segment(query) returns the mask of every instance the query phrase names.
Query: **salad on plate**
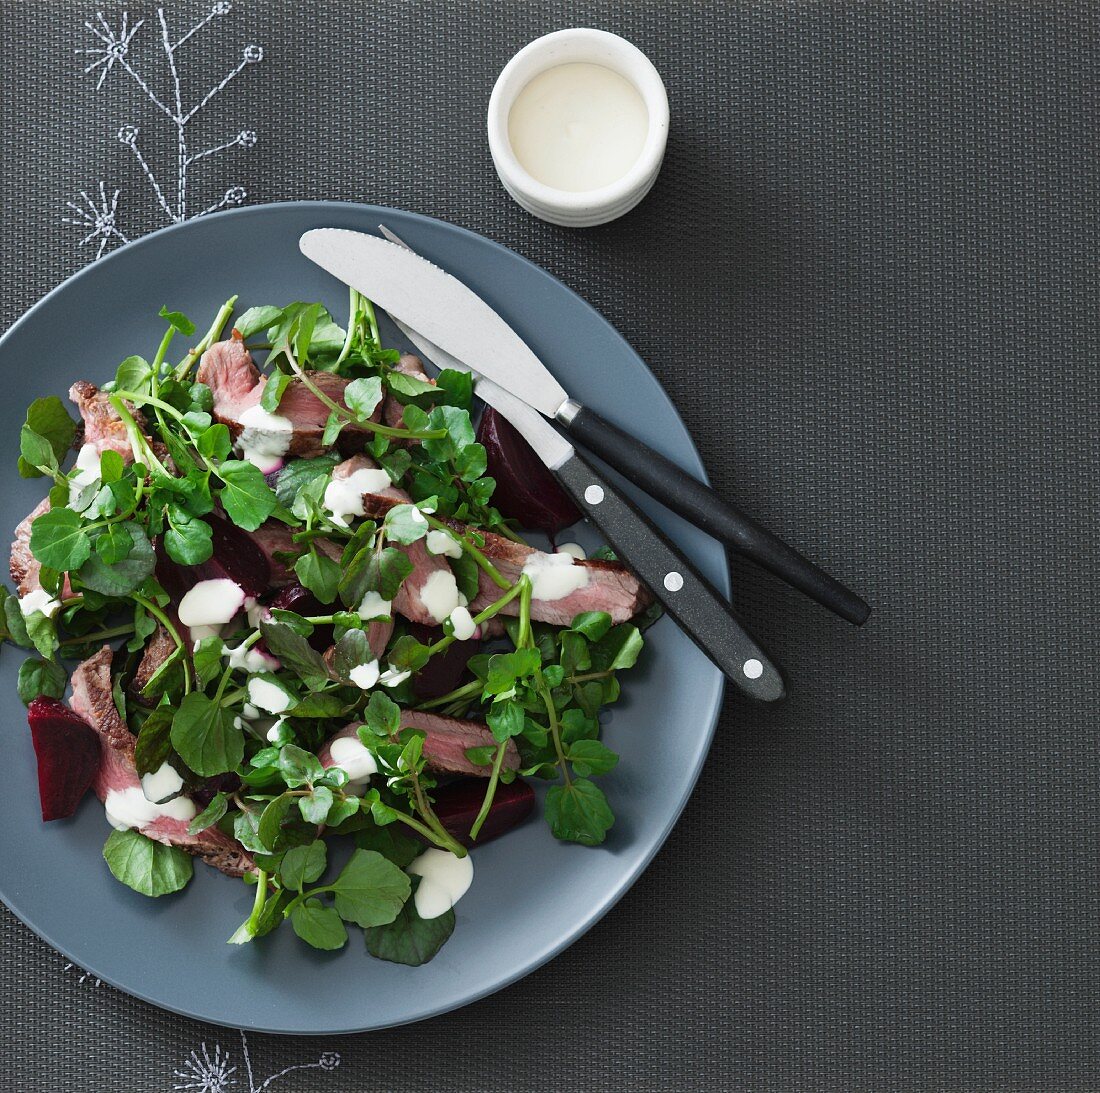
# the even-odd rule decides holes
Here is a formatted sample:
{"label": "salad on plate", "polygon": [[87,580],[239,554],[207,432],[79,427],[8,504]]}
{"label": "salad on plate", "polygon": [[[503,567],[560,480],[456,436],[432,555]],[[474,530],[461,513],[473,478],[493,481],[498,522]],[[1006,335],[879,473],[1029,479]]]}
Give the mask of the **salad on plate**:
{"label": "salad on plate", "polygon": [[33,402],[20,435],[19,474],[50,481],[49,493],[17,527],[10,560],[15,593],[3,592],[2,636],[31,651],[17,677],[36,757],[43,820],[71,817],[90,788],[102,803],[109,829],[102,857],[117,880],[150,898],[178,891],[190,882],[194,856],[255,888],[252,911],[229,940],[243,945],[287,923],[303,941],[319,949],[341,949],[356,924],[376,957],[416,966],[432,958],[455,928],[454,906],[473,881],[472,850],[525,821],[536,806],[531,779],[549,781],[541,810],[555,838],[592,846],[603,842],[615,816],[597,781],[618,759],[600,739],[599,710],[619,698],[619,672],[635,665],[656,609],[646,588],[609,553],[554,540],[581,515],[515,431],[489,408],[475,427],[472,378],[451,370],[429,379],[417,357],[384,348],[372,303],[352,290],[346,330],[318,303],[252,307],[234,318],[236,298],[225,302],[205,335],[177,361],[170,350],[197,332],[188,317],[162,308],[165,330],[152,358],[127,356],[108,383],[75,382],[69,392],[77,417],[54,395]]}

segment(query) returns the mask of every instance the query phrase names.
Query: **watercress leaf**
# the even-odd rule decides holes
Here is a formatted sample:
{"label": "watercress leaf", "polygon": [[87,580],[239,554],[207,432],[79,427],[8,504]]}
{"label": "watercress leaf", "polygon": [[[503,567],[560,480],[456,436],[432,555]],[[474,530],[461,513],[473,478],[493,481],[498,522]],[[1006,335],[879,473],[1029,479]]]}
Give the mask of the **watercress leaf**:
{"label": "watercress leaf", "polygon": [[212,416],[209,412],[198,410],[190,410],[183,414],[182,422],[193,437],[197,438],[212,426],[213,420]]}
{"label": "watercress leaf", "polygon": [[214,461],[226,460],[232,449],[232,438],[227,426],[221,423],[207,425],[196,437],[195,444],[198,451],[203,455]]}
{"label": "watercress leaf", "polygon": [[34,520],[31,529],[31,550],[34,557],[44,565],[63,572],[77,570],[91,555],[91,542],[78,514],[66,508],[48,510]]}
{"label": "watercress leaf", "polygon": [[331,603],[335,600],[342,573],[340,566],[326,554],[319,552],[312,545],[308,552],[300,557],[294,565],[294,571],[302,585],[317,596],[322,603]]}
{"label": "watercress leaf", "polygon": [[323,874],[327,864],[327,849],[324,841],[318,839],[304,845],[290,848],[283,856],[279,870],[279,877],[284,886],[292,890],[301,891],[305,884],[313,883]]}
{"label": "watercress leaf", "polygon": [[371,695],[365,711],[365,724],[368,731],[376,736],[389,737],[393,736],[400,730],[400,707],[381,690],[375,690]]}
{"label": "watercress leaf", "polygon": [[180,890],[189,882],[193,874],[192,859],[182,849],[157,842],[135,830],[113,831],[104,845],[103,856],[113,875],[121,882],[141,894],[156,897]]}
{"label": "watercress leaf", "polygon": [[588,669],[591,665],[591,655],[588,642],[583,634],[570,630],[560,632],[559,641],[561,646],[560,665],[565,673],[571,674]]}
{"label": "watercress leaf", "polygon": [[449,559],[459,590],[471,604],[478,596],[480,580],[480,570],[472,555],[465,551],[458,557]]}
{"label": "watercress leaf", "polygon": [[50,658],[58,647],[58,641],[56,627],[52,618],[48,617],[41,611],[34,611],[26,619],[26,625],[27,633],[35,649],[45,658]]}
{"label": "watercress leaf", "polygon": [[236,814],[233,820],[233,828],[234,838],[247,850],[254,853],[259,852],[267,852],[268,848],[260,841],[258,830],[260,815],[259,811],[243,811]]}
{"label": "watercress leaf", "polygon": [[446,429],[447,435],[441,438],[422,441],[424,449],[433,460],[446,461],[454,459],[466,446],[475,442],[474,430],[467,410],[452,406],[435,406],[428,415],[427,426],[429,430]]}
{"label": "watercress leaf", "polygon": [[163,306],[158,313],[159,317],[165,319],[169,324],[186,337],[190,337],[195,331],[195,325],[187,316],[180,312],[174,311],[169,311],[166,306]]}
{"label": "watercress leaf", "polygon": [[414,967],[423,965],[432,959],[453,933],[455,925],[455,914],[452,908],[435,918],[424,920],[417,912],[414,899],[410,898],[392,923],[369,928],[365,932],[366,946],[371,955],[384,960]]}
{"label": "watercress leaf", "polygon": [[[425,737],[424,733],[409,729],[408,737],[403,746],[396,765],[398,770],[405,772],[411,772],[420,768]],[[402,733],[402,740],[406,735]]]}
{"label": "watercress leaf", "polygon": [[48,439],[24,426],[20,433],[20,472],[22,477],[40,477],[45,473],[52,473],[58,469],[58,463]]}
{"label": "watercress leaf", "polygon": [[400,869],[406,868],[424,849],[423,844],[413,837],[406,835],[397,827],[381,827],[368,820],[365,826],[354,834],[354,841],[360,849],[376,851]]}
{"label": "watercress leaf", "polygon": [[455,470],[463,481],[468,483],[473,482],[482,476],[487,468],[487,454],[485,449],[480,443],[471,443],[462,449],[456,456],[454,460],[454,466]]}
{"label": "watercress leaf", "polygon": [[424,538],[430,529],[423,512],[413,504],[397,504],[387,512],[384,524],[387,539],[407,545]]}
{"label": "watercress leaf", "polygon": [[411,883],[408,875],[376,851],[357,849],[353,853],[346,866],[333,883],[336,910],[344,920],[354,922],[364,928],[387,924],[395,919],[411,893]]}
{"label": "watercress leaf", "polygon": [[428,414],[422,409],[412,404],[405,407],[402,417],[403,423],[407,429],[418,432],[425,430],[428,426]]}
{"label": "watercress leaf", "polygon": [[276,324],[283,317],[283,309],[268,305],[248,308],[234,323],[234,328],[243,338],[247,338]]}
{"label": "watercress leaf", "polygon": [[344,417],[334,410],[329,413],[324,429],[322,437],[322,446],[327,448],[334,445],[342,430],[346,422]]}
{"label": "watercress leaf", "polygon": [[120,482],[125,472],[125,464],[120,454],[112,449],[106,449],[100,455],[100,478],[105,485]]}
{"label": "watercress leaf", "polygon": [[572,707],[563,711],[560,717],[562,739],[567,744],[586,739],[595,739],[599,731],[599,725],[596,718],[587,714],[583,709]]}
{"label": "watercress leaf", "polygon": [[[73,442],[77,426],[62,402],[57,396],[49,396],[33,401],[27,411],[25,428],[43,438],[48,442],[53,453],[55,466],[60,464]],[[19,473],[24,477],[38,477],[37,473],[21,458],[19,464]]]}
{"label": "watercress leaf", "polygon": [[107,596],[125,596],[137,590],[154,572],[156,559],[154,550],[143,529],[136,522],[128,521],[123,526],[132,539],[132,544],[126,557],[117,563],[108,566],[99,555],[93,555],[80,567],[79,578],[83,585]]}
{"label": "watercress leaf", "polygon": [[304,617],[294,612],[288,610],[273,608],[270,613],[273,620],[279,624],[283,624],[299,635],[308,636],[313,633],[315,626]]}
{"label": "watercress leaf", "polygon": [[32,648],[33,644],[27,632],[26,620],[21,611],[18,597],[13,595],[7,595],[4,601],[4,614],[7,634],[14,643],[23,648]]}
{"label": "watercress leaf", "polygon": [[278,501],[284,505],[291,505],[305,485],[317,478],[326,478],[340,459],[338,453],[329,453],[315,458],[303,459],[293,459],[284,466],[279,475],[275,491]]}
{"label": "watercress leaf", "polygon": [[479,766],[491,766],[494,760],[496,751],[496,747],[488,745],[467,748],[465,752],[467,758],[472,763]]}
{"label": "watercress leaf", "polygon": [[260,619],[260,629],[269,650],[283,662],[284,667],[296,673],[310,687],[321,684],[329,678],[329,670],[321,654],[312,648],[304,636],[285,623],[272,620]]}
{"label": "watercress leaf", "polygon": [[308,359],[311,340],[315,326],[322,310],[322,306],[318,303],[312,303],[300,309],[297,319],[294,337],[294,344],[295,354],[299,362],[304,365]]}
{"label": "watercress leaf", "polygon": [[598,845],[604,842],[607,832],[614,823],[614,816],[602,791],[592,782],[584,778],[576,778],[570,784],[553,786],[547,793],[544,808],[544,813],[554,836],[560,840],[580,843],[586,845]]}
{"label": "watercress leaf", "polygon": [[45,660],[30,657],[20,665],[17,682],[17,688],[20,699],[27,705],[35,698],[41,695],[59,699],[63,696],[68,680],[67,673],[61,665]]}
{"label": "watercress leaf", "polygon": [[473,377],[471,373],[448,369],[443,369],[436,378],[436,389],[440,396],[435,400],[440,404],[444,403],[464,409],[469,410],[472,401]]}
{"label": "watercress leaf", "polygon": [[195,835],[211,827],[222,819],[227,812],[228,802],[226,795],[222,792],[218,792],[204,810],[199,813],[188,825],[188,834]]}
{"label": "watercress leaf", "polygon": [[190,566],[198,565],[208,560],[213,555],[212,540],[212,530],[209,524],[200,519],[193,518],[183,510],[173,506],[169,511],[170,527],[165,531],[163,539],[165,548],[169,556],[181,565]]}
{"label": "watercress leaf", "polygon": [[158,707],[146,718],[139,731],[135,746],[135,765],[139,776],[156,771],[169,757],[172,751],[170,735],[173,714],[171,709],[166,707]]}
{"label": "watercress leaf", "polygon": [[276,496],[267,484],[261,471],[252,463],[230,459],[219,466],[218,473],[225,485],[219,492],[219,497],[231,521],[246,531],[254,531],[269,517],[276,507]]}
{"label": "watercress leaf", "polygon": [[495,654],[490,657],[484,690],[486,695],[503,695],[513,690],[517,680],[530,675],[538,669],[541,663],[541,658],[537,649],[526,648],[518,649],[511,653]]}
{"label": "watercress leaf", "polygon": [[[414,565],[405,552],[393,547],[385,547],[380,551],[373,553],[368,562],[364,574],[364,596],[366,591],[376,591],[383,600],[392,601],[406,578],[413,572]],[[362,601],[363,596],[359,596],[357,603]]]}
{"label": "watercress leaf", "polygon": [[[377,457],[379,463],[387,472],[392,482],[396,483],[401,480],[411,464],[411,456],[407,448],[397,448],[387,454],[383,454]],[[387,440],[384,436],[378,439]]]}
{"label": "watercress leaf", "polygon": [[293,377],[285,372],[277,371],[269,377],[262,391],[260,402],[261,408],[271,414],[275,414],[283,396]]}
{"label": "watercress leaf", "polygon": [[513,701],[493,702],[487,715],[486,720],[494,738],[499,743],[503,743],[512,737],[520,735],[524,728],[524,708],[518,703]]}
{"label": "watercress leaf", "polygon": [[353,629],[344,634],[335,645],[333,656],[333,670],[343,680],[348,681],[352,670],[361,665],[367,664],[376,659],[368,643],[366,634],[363,630]]}
{"label": "watercress leaf", "polygon": [[303,901],[290,914],[292,927],[297,935],[313,947],[322,950],[335,950],[343,947],[347,940],[347,930],[336,909],[314,898]]}
{"label": "watercress leaf", "polygon": [[375,376],[353,380],[346,388],[343,395],[344,402],[360,421],[369,420],[381,401],[383,393],[381,379]]}
{"label": "watercress leaf", "polygon": [[209,777],[234,769],[242,761],[244,744],[242,731],[228,712],[201,692],[192,692],[184,697],[173,719],[171,734],[172,745],[187,765],[199,776]]}
{"label": "watercress leaf", "polygon": [[405,634],[395,642],[387,655],[387,659],[390,665],[399,672],[408,671],[417,671],[425,665],[429,658],[429,651],[427,646],[419,642],[410,634]]}
{"label": "watercress leaf", "polygon": [[152,375],[152,368],[149,362],[139,355],[131,355],[124,359],[117,368],[115,378],[115,385],[118,390],[140,393],[144,392]]}
{"label": "watercress leaf", "polygon": [[630,624],[621,624],[614,627],[592,647],[592,665],[599,670],[613,670],[630,668],[635,664],[644,644],[644,639],[638,628]]}
{"label": "watercress leaf", "polygon": [[610,614],[600,611],[590,611],[581,613],[574,617],[570,629],[582,634],[591,641],[599,641],[608,631],[613,623]]}
{"label": "watercress leaf", "polygon": [[295,798],[283,793],[269,802],[261,814],[257,829],[257,836],[261,844],[268,850],[274,850],[279,836],[282,824],[294,803]]}
{"label": "watercress leaf", "polygon": [[396,370],[386,372],[386,386],[397,395],[412,398],[424,395],[435,396],[437,387],[433,384]]}
{"label": "watercress leaf", "polygon": [[619,761],[619,756],[597,739],[580,739],[570,747],[567,756],[573,767],[574,772],[581,777],[604,774],[613,769]]}
{"label": "watercress leaf", "polygon": [[225,650],[224,642],[218,637],[212,636],[200,640],[192,655],[195,673],[201,688],[205,688],[216,678],[221,674],[223,669],[222,660]]}
{"label": "watercress leaf", "polygon": [[298,798],[298,807],[303,819],[308,823],[315,824],[324,824],[334,802],[334,796],[331,789],[325,786],[316,786],[308,795]]}
{"label": "watercress leaf", "polygon": [[133,540],[125,524],[113,523],[104,528],[96,537],[94,541],[95,553],[104,564],[110,566],[119,562],[126,558],[133,544]]}
{"label": "watercress leaf", "polygon": [[342,799],[335,800],[328,814],[326,824],[329,831],[337,831],[342,834],[354,830],[354,826],[344,823],[353,817],[360,817],[363,822],[369,822],[360,814],[360,802],[358,798],[353,796],[349,796]]}
{"label": "watercress leaf", "polygon": [[278,759],[276,764],[288,786],[295,788],[320,778],[324,773],[324,769],[316,756],[295,745],[287,744],[280,749]]}

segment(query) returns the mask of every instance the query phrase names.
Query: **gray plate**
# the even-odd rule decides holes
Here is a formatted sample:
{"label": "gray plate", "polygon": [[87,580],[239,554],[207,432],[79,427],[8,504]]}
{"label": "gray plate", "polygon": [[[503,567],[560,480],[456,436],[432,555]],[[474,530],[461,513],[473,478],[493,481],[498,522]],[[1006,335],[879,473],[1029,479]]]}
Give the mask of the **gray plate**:
{"label": "gray plate", "polygon": [[[654,626],[643,664],[624,679],[624,696],[606,724],[605,739],[623,757],[615,772],[601,780],[618,817],[605,846],[595,849],[559,844],[540,819],[475,852],[475,884],[458,907],[456,932],[433,963],[413,970],[366,956],[358,930],[344,950],[330,955],[312,950],[287,930],[245,947],[227,947],[225,940],[248,914],[252,890],[201,865],[182,894],[150,900],[113,881],[100,855],[108,830],[99,802],[88,798],[73,819],[44,824],[39,819],[35,762],[14,680],[22,654],[6,648],[0,660],[0,708],[3,712],[5,790],[0,796],[0,899],[36,933],[82,967],[136,997],[198,1019],[267,1032],[313,1034],[355,1032],[415,1021],[461,1006],[513,982],[557,954],[597,921],[627,890],[660,847],[689,797],[713,736],[723,690],[722,676],[667,618]],[[5,487],[0,505],[0,526],[11,530],[44,493],[41,480],[25,482],[16,477],[17,437],[27,404],[38,395],[64,394],[74,379],[106,380],[126,354],[153,355],[164,325],[155,315],[163,304],[186,313],[203,329],[219,305],[235,292],[243,305],[320,299],[340,318],[346,311],[346,290],[298,254],[298,235],[317,226],[373,231],[383,219],[411,245],[469,284],[510,322],[573,394],[699,475],[701,462],[675,409],[642,361],[603,318],[555,278],[499,245],[453,226],[410,213],[350,204],[296,203],[243,208],[170,228],[128,245],[75,275],[38,303],[0,341],[0,364],[7,387],[0,408]],[[719,588],[730,590],[723,551],[713,540],[652,504],[643,504]]]}

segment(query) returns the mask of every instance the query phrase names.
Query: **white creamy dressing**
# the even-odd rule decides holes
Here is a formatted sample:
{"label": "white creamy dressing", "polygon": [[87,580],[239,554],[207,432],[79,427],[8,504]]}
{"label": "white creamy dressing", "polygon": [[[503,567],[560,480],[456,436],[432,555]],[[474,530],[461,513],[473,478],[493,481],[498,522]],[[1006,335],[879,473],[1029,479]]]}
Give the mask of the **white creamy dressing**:
{"label": "white creamy dressing", "polygon": [[149,801],[140,787],[132,786],[120,791],[113,789],[108,791],[104,804],[107,821],[117,830],[140,829],[163,816],[187,823],[194,818],[198,810],[190,798],[179,796],[160,805]]}
{"label": "white creamy dressing", "polygon": [[412,675],[411,670],[399,671],[391,666],[380,674],[378,681],[381,685],[388,687],[395,687],[406,680]]}
{"label": "white creamy dressing", "polygon": [[613,70],[593,63],[569,63],[550,68],[537,75],[520,91],[510,111],[508,123],[509,142],[518,161],[535,180],[559,190],[585,192],[607,186],[624,176],[639,158],[648,135],[649,115],[643,98],[633,84]]}
{"label": "white creamy dressing", "polygon": [[370,777],[379,771],[375,757],[362,743],[357,736],[335,738],[330,744],[329,751],[334,765],[338,766],[347,772],[349,779],[348,785],[359,786],[365,784]]}
{"label": "white creamy dressing", "polygon": [[291,706],[291,696],[275,683],[258,677],[254,677],[249,680],[247,687],[248,697],[253,706],[268,713],[276,715],[286,712]]}
{"label": "white creamy dressing", "polygon": [[347,527],[352,517],[360,517],[364,515],[363,495],[367,493],[379,493],[391,486],[391,479],[385,470],[374,468],[360,468],[344,478],[333,477],[326,488],[322,504],[332,515],[334,523],[340,526]]}
{"label": "white creamy dressing", "polygon": [[456,640],[461,641],[470,640],[476,632],[477,628],[467,607],[460,605],[451,612],[449,617],[453,627]]}
{"label": "white creamy dressing", "polygon": [[289,418],[267,412],[257,403],[243,412],[238,420],[243,427],[237,443],[242,459],[253,464],[262,472],[266,474],[282,468],[283,459],[290,446],[293,433],[293,423]]}
{"label": "white creamy dressing", "polygon": [[438,917],[454,906],[470,887],[473,877],[473,863],[470,855],[460,858],[446,850],[431,848],[420,855],[407,867],[407,872],[422,877],[414,898],[415,908],[420,917],[427,920]]}
{"label": "white creamy dressing", "polygon": [[246,702],[242,705],[241,716],[243,719],[250,722],[258,720],[265,716],[255,706],[248,702]]}
{"label": "white creamy dressing", "polygon": [[425,536],[425,543],[427,551],[433,555],[440,555],[458,558],[462,556],[463,550],[461,545],[455,537],[446,531],[434,529]]}
{"label": "white creamy dressing", "polygon": [[377,591],[368,591],[365,595],[358,608],[358,614],[364,620],[373,620],[383,618],[389,618],[392,614],[392,601],[383,599]]}
{"label": "white creamy dressing", "polygon": [[585,560],[587,555],[584,549],[581,545],[574,542],[566,542],[557,546],[556,553],[569,555],[576,560]]}
{"label": "white creamy dressing", "polygon": [[226,578],[217,578],[199,582],[184,595],[178,607],[179,621],[192,630],[192,637],[196,636],[195,627],[218,626],[229,622],[243,606],[246,594],[235,582]]}
{"label": "white creamy dressing", "polygon": [[377,658],[367,663],[355,666],[349,673],[350,681],[364,691],[373,688],[378,682],[381,675]]}
{"label": "white creamy dressing", "polygon": [[462,603],[454,574],[448,568],[438,570],[430,574],[419,591],[421,601],[436,623],[441,623]]}
{"label": "white creamy dressing", "polygon": [[19,607],[23,617],[28,617],[36,611],[39,611],[47,617],[52,618],[60,607],[60,601],[51,596],[45,589],[36,588],[24,595],[19,601]]}
{"label": "white creamy dressing", "polygon": [[281,662],[275,657],[270,654],[255,648],[247,648],[243,644],[231,650],[226,650],[227,663],[230,668],[242,670],[249,673],[271,672],[275,671],[281,666]]}
{"label": "white creamy dressing", "polygon": [[156,771],[144,774],[141,778],[142,791],[147,800],[154,803],[161,802],[178,794],[182,788],[184,783],[182,778],[174,768],[167,762],[163,762]]}
{"label": "white creamy dressing", "polygon": [[101,453],[95,444],[84,444],[79,451],[75,462],[76,474],[69,480],[72,487],[83,488],[89,486],[101,479]]}
{"label": "white creamy dressing", "polygon": [[285,724],[285,719],[280,718],[273,723],[268,729],[266,733],[266,739],[272,743],[277,743],[282,735],[282,731]]}
{"label": "white creamy dressing", "polygon": [[532,555],[524,565],[522,572],[530,578],[532,585],[532,599],[544,601],[554,601],[563,599],[579,589],[586,587],[589,582],[589,574],[587,568],[575,565],[573,557],[567,553],[545,554],[536,553]]}

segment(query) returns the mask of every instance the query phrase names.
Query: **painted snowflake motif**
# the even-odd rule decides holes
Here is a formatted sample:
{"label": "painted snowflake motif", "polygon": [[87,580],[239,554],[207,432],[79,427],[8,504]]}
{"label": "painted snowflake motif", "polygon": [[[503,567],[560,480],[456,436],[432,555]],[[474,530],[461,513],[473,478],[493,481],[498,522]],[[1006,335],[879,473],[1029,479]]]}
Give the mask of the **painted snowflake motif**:
{"label": "painted snowflake motif", "polygon": [[[177,223],[246,201],[248,195],[243,187],[231,184],[216,202],[196,211],[189,203],[188,192],[189,175],[193,164],[233,148],[252,149],[258,140],[255,130],[242,128],[234,136],[210,148],[192,152],[189,142],[188,124],[246,68],[263,61],[263,48],[251,43],[242,47],[239,58],[220,81],[186,106],[178,55],[179,48],[215,20],[233,10],[228,0],[218,0],[199,21],[174,42],[163,8],[156,9],[159,43],[167,69],[170,94],[158,96],[139,70],[134,55],[134,39],[146,20],[138,20],[132,24],[126,11],[115,26],[100,12],[83,24],[96,40],[92,46],[75,51],[89,60],[84,69],[85,75],[97,74],[96,91],[116,68],[124,72],[146,97],[169,121],[175,141],[176,178],[170,183],[161,181],[145,153],[139,126],[124,123],[116,132],[118,141],[134,155],[164,216],[170,223]],[[97,259],[112,241],[128,242],[117,221],[119,191],[108,200],[106,186],[101,181],[99,203],[82,191],[83,204],[67,203],[74,215],[63,220],[89,230],[80,245],[98,241]]]}
{"label": "painted snowflake motif", "polygon": [[[181,1067],[173,1072],[180,1082],[171,1088],[182,1093],[224,1093],[238,1084],[237,1067],[232,1064],[230,1053],[216,1044],[212,1055],[204,1041],[198,1051],[192,1051]],[[247,1037],[243,1030],[239,1032],[244,1072],[241,1077],[247,1084],[247,1093],[263,1093],[283,1077],[295,1071],[315,1069],[331,1072],[340,1066],[341,1058],[337,1052],[324,1052],[316,1062],[290,1065],[263,1079],[258,1079],[254,1073]]]}

